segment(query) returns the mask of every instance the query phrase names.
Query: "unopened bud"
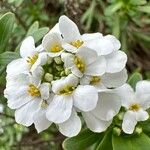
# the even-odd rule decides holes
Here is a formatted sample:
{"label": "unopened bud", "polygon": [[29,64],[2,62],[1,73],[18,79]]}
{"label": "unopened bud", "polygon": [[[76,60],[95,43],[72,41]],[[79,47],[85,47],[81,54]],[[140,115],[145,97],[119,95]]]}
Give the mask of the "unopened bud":
{"label": "unopened bud", "polygon": [[59,65],[57,65],[56,68],[58,71],[62,71],[63,69],[63,67]]}
{"label": "unopened bud", "polygon": [[60,74],[60,76],[65,76],[65,71],[62,71]]}
{"label": "unopened bud", "polygon": [[51,74],[53,72],[53,68],[49,67],[48,70],[49,73]]}
{"label": "unopened bud", "polygon": [[134,134],[138,134],[137,135],[141,134],[143,130],[142,131],[142,127],[138,126],[135,128]]}
{"label": "unopened bud", "polygon": [[53,79],[53,75],[49,73],[46,73],[44,77],[45,80],[49,82],[51,82]]}
{"label": "unopened bud", "polygon": [[56,64],[62,64],[62,61],[60,57],[55,57],[54,60]]}
{"label": "unopened bud", "polygon": [[121,132],[121,129],[118,127],[114,127],[113,130],[113,134],[117,136],[120,136]]}
{"label": "unopened bud", "polygon": [[65,74],[68,75],[71,73],[71,70],[67,68],[65,70]]}
{"label": "unopened bud", "polygon": [[117,116],[119,120],[123,120],[124,114],[124,112],[120,112]]}
{"label": "unopened bud", "polygon": [[53,58],[52,57],[48,57],[47,62],[47,64],[51,64],[53,62]]}

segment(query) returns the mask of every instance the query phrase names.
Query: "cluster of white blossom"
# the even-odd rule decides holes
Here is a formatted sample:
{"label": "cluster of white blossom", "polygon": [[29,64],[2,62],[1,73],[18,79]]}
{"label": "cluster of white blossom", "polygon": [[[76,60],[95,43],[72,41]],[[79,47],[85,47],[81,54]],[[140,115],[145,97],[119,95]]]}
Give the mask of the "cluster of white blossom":
{"label": "cluster of white blossom", "polygon": [[23,57],[13,61],[7,66],[6,88],[4,92],[5,97],[8,99],[8,105],[11,109],[15,109],[15,118],[17,123],[27,126],[34,124],[38,132],[40,132],[48,128],[52,123],[56,124],[60,132],[66,136],[71,137],[76,135],[80,132],[82,124],[80,118],[82,116],[88,128],[95,132],[104,132],[110,125],[114,117],[123,105],[127,110],[124,116],[122,128],[125,133],[132,133],[137,122],[145,120],[148,118],[148,113],[144,110],[148,108],[150,103],[150,84],[148,81],[138,82],[136,89],[136,94],[134,94],[132,89],[125,83],[127,79],[127,72],[125,68],[127,57],[125,53],[120,50],[120,43],[114,36],[110,35],[104,36],[100,33],[85,34],[81,35],[75,23],[65,16],[61,16],[58,23],[46,34],[40,46],[36,47],[32,36],[26,38],[22,43],[20,50],[20,56]]}

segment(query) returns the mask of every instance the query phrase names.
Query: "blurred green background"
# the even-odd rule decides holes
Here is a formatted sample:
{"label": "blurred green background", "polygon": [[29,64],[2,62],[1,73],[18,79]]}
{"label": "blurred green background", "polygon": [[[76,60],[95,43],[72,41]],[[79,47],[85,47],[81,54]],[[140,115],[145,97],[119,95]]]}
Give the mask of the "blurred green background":
{"label": "blurred green background", "polygon": [[[74,21],[78,26],[81,32],[81,33],[88,32],[100,32],[104,34],[113,34],[121,41],[122,45],[121,49],[127,53],[128,58],[127,68],[130,76],[134,72],[140,72],[143,76],[144,79],[150,79],[150,0],[0,0],[0,17],[4,14],[8,12],[14,13],[15,17],[15,21],[9,42],[6,47],[2,48],[4,53],[0,54],[0,150],[50,150],[62,150],[61,145],[65,137],[60,134],[57,130],[55,126],[53,126],[47,130],[39,134],[38,135],[36,131],[33,126],[26,128],[20,125],[16,124],[13,115],[13,111],[6,107],[6,100],[3,96],[3,91],[5,87],[5,77],[6,75],[5,70],[7,63],[3,63],[1,56],[5,56],[6,52],[11,55],[11,51],[16,52],[19,50],[20,44],[21,42],[26,36],[31,35],[34,37],[37,45],[41,42],[42,37],[54,26],[60,16],[64,14]],[[17,54],[11,57],[17,57]]]}

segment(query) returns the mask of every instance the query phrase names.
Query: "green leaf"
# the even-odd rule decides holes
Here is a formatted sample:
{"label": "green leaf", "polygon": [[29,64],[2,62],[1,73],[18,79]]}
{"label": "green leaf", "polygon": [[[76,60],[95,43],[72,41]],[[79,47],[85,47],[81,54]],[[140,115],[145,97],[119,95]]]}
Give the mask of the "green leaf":
{"label": "green leaf", "polygon": [[135,5],[143,5],[147,3],[147,1],[145,0],[130,0],[130,4]]}
{"label": "green leaf", "polygon": [[5,51],[7,46],[8,46],[9,39],[10,39],[14,24],[15,20],[15,18],[14,14],[9,12],[9,13],[4,14],[0,19],[0,53],[4,52]]}
{"label": "green leaf", "polygon": [[141,135],[135,136],[130,137],[132,136],[117,136],[113,135],[112,138],[112,140],[113,150],[149,150],[150,148],[150,138],[146,135],[143,133]]}
{"label": "green leaf", "polygon": [[38,21],[35,21],[30,27],[26,35],[27,36],[31,35],[36,31],[38,30],[39,26],[39,25]]}
{"label": "green leaf", "polygon": [[150,13],[150,6],[140,6],[136,9],[138,10],[145,13]]}
{"label": "green leaf", "polygon": [[13,60],[19,58],[19,54],[15,52],[5,52],[1,54],[0,55],[0,65],[4,65],[4,66],[8,64]]}
{"label": "green leaf", "polygon": [[41,28],[40,28],[34,32],[30,34],[27,35],[29,36],[33,36],[33,37],[35,41],[35,43],[42,39],[45,34],[49,31],[49,28],[47,27],[43,27]]}
{"label": "green leaf", "polygon": [[123,4],[122,2],[118,2],[116,3],[111,5],[107,7],[106,6],[105,13],[106,17],[107,15],[110,16],[111,15],[121,8]]}
{"label": "green leaf", "polygon": [[132,74],[128,80],[128,82],[134,89],[135,87],[137,82],[141,80],[142,80],[142,75],[140,73],[136,72]]}
{"label": "green leaf", "polygon": [[63,143],[63,148],[66,150],[83,150],[89,147],[95,143],[99,140],[102,139],[103,135],[104,134],[100,133],[102,134],[94,133],[91,131],[87,129],[85,129],[85,130],[80,133],[80,134],[75,137],[70,138],[66,139]]}
{"label": "green leaf", "polygon": [[107,131],[104,136],[104,137],[96,149],[97,150],[113,150],[112,147],[112,131]]}

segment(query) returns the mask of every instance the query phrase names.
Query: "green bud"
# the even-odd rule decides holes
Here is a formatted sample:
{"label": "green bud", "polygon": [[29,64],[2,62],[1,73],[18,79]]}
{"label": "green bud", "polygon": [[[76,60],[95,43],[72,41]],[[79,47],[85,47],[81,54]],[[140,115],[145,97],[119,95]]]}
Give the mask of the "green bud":
{"label": "green bud", "polygon": [[65,76],[65,71],[62,71],[60,74],[60,76]]}
{"label": "green bud", "polygon": [[53,58],[52,57],[48,57],[47,62],[47,64],[51,64],[53,62]]}
{"label": "green bud", "polygon": [[137,126],[134,131],[134,134],[138,134],[137,135],[141,134],[143,130],[142,131],[142,127],[138,126]]}
{"label": "green bud", "polygon": [[65,70],[65,74],[68,75],[71,73],[71,70],[67,68]]}
{"label": "green bud", "polygon": [[56,77],[55,75],[54,80],[59,80],[61,78],[57,76]]}
{"label": "green bud", "polygon": [[51,67],[50,68],[49,66],[48,71],[50,74],[53,72],[53,68]]}
{"label": "green bud", "polygon": [[124,112],[120,112],[117,116],[117,117],[119,120],[123,120],[124,114]]}
{"label": "green bud", "polygon": [[61,57],[55,57],[54,60],[56,64],[62,64],[62,62]]}
{"label": "green bud", "polygon": [[53,79],[53,75],[49,73],[46,73],[44,77],[45,80],[49,82],[51,82]]}
{"label": "green bud", "polygon": [[59,65],[56,65],[56,69],[59,71],[63,71],[63,67]]}
{"label": "green bud", "polygon": [[118,127],[114,127],[113,130],[113,134],[117,136],[120,136],[121,134],[121,129]]}

